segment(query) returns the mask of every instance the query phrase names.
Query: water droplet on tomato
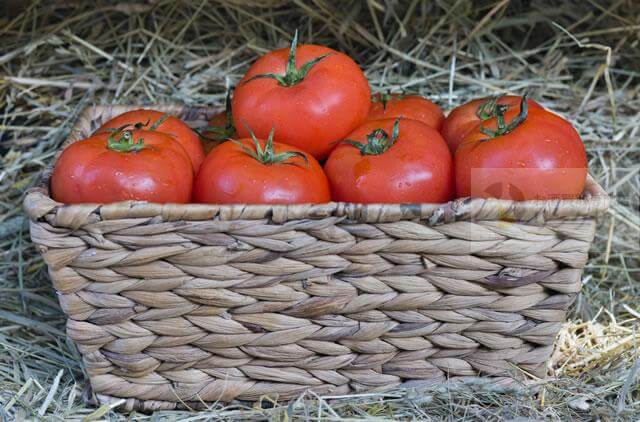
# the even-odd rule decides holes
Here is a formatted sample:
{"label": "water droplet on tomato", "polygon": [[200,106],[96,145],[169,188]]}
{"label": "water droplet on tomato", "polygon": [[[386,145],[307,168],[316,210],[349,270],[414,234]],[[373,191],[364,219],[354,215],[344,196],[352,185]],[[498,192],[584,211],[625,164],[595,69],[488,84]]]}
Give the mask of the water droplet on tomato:
{"label": "water droplet on tomato", "polygon": [[411,183],[409,182],[404,181],[400,181],[396,183],[396,187],[399,189],[408,189],[411,187]]}

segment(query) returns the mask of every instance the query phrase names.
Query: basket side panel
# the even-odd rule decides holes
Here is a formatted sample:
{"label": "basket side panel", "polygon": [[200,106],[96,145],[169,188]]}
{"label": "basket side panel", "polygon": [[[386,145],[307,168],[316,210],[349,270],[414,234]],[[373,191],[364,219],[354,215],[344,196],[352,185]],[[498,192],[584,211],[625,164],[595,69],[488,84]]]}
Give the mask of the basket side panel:
{"label": "basket side panel", "polygon": [[580,285],[580,277],[594,233],[594,219],[554,220],[541,225],[492,221],[458,222],[433,226],[425,221],[399,221],[388,223],[361,223],[335,218],[293,220],[283,224],[267,219],[257,220],[166,221],[159,218],[121,219],[107,222],[99,220],[64,227],[53,225],[44,218],[31,224],[31,236],[43,254],[62,307],[68,318],[67,333],[79,348],[96,395],[127,398],[138,407],[161,406],[182,401],[255,400],[266,394],[290,399],[307,389],[328,394],[377,390],[461,377],[523,377],[529,374],[543,377],[555,336]]}

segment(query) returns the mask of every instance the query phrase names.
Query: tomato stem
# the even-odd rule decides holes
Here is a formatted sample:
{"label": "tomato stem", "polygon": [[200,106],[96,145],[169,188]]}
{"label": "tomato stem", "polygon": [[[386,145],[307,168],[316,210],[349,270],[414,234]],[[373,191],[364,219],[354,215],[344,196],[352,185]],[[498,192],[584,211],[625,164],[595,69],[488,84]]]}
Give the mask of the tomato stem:
{"label": "tomato stem", "polygon": [[[150,121],[150,119],[147,119],[147,121],[143,123],[144,122],[137,122],[134,124],[128,126],[134,126],[132,127],[136,130],[141,130],[145,127],[149,125]],[[125,127],[121,128],[124,129],[124,128]]]}
{"label": "tomato stem", "polygon": [[113,132],[120,132],[127,127],[131,126],[135,130],[142,130],[146,128],[146,130],[153,131],[157,130],[159,126],[163,124],[171,115],[165,113],[149,127],[148,127],[151,121],[152,120],[148,119],[144,122],[139,121],[139,122],[128,124],[116,129],[110,130]]}
{"label": "tomato stem", "polygon": [[256,160],[265,165],[280,164],[295,165],[296,163],[286,161],[296,157],[302,158],[305,162],[305,166],[309,165],[308,159],[304,153],[296,151],[288,151],[277,153],[276,154],[273,140],[274,134],[274,129],[272,128],[265,143],[264,148],[252,130],[247,127],[248,130],[253,141],[255,150],[250,148],[242,142],[235,140],[231,140],[236,144],[246,153]]}
{"label": "tomato stem", "polygon": [[483,126],[483,122],[489,119],[484,119],[480,126],[480,130],[483,134],[487,135],[492,139],[509,133],[516,129],[516,128],[527,119],[528,112],[527,92],[521,98],[519,114],[508,123],[505,120],[505,114],[507,110],[507,105],[492,105],[492,112],[497,121],[496,120],[497,127],[495,131],[487,128]]}
{"label": "tomato stem", "polygon": [[379,102],[383,105],[383,110],[386,110],[387,104],[387,103],[393,99],[393,95],[392,95],[390,90],[385,91],[387,92],[383,92],[373,95],[371,101],[374,102]]}
{"label": "tomato stem", "polygon": [[126,153],[133,152],[137,152],[147,147],[144,143],[142,136],[135,142],[133,135],[133,131],[129,130],[122,130],[125,126],[112,132],[108,138],[107,148],[114,151]]}
{"label": "tomato stem", "polygon": [[476,112],[476,116],[482,121],[489,119],[496,116],[496,110],[497,102],[500,97],[498,96],[492,96],[487,99],[488,100],[481,105]]}
{"label": "tomato stem", "polygon": [[235,86],[231,86],[227,91],[225,98],[225,104],[226,128],[228,129],[232,129],[235,133],[235,127],[233,122],[233,118],[231,100],[231,95],[234,90]]}
{"label": "tomato stem", "polygon": [[393,126],[391,139],[385,130],[379,128],[374,130],[369,134],[367,136],[367,143],[365,144],[361,142],[348,139],[345,139],[343,142],[355,147],[359,149],[361,155],[378,155],[382,154],[391,148],[397,141],[399,134],[399,129],[400,119],[396,119]]}
{"label": "tomato stem", "polygon": [[261,78],[268,78],[275,79],[281,86],[290,87],[300,83],[307,75],[313,66],[334,53],[327,53],[314,58],[303,64],[300,68],[296,68],[296,54],[298,42],[298,30],[296,30],[292,40],[284,75],[269,73],[255,75],[243,83],[247,83],[253,80]]}
{"label": "tomato stem", "polygon": [[378,102],[382,103],[383,110],[386,110],[387,105],[389,101],[396,99],[401,100],[408,95],[404,89],[399,93],[392,93],[390,89],[385,92],[380,92],[372,96],[371,101],[374,102]]}
{"label": "tomato stem", "polygon": [[[156,121],[153,124],[148,130],[153,131],[157,130],[170,116],[170,115],[165,113]],[[149,123],[149,121],[147,121],[147,123],[143,126],[147,126]]]}
{"label": "tomato stem", "polygon": [[[225,102],[225,124],[220,126],[207,126],[199,129],[198,133],[203,139],[218,140],[225,140],[229,139],[235,135],[236,129],[233,121],[231,99],[231,95],[235,87],[231,87],[226,93]],[[212,132],[215,134],[215,138],[211,139],[203,134],[202,132]]]}

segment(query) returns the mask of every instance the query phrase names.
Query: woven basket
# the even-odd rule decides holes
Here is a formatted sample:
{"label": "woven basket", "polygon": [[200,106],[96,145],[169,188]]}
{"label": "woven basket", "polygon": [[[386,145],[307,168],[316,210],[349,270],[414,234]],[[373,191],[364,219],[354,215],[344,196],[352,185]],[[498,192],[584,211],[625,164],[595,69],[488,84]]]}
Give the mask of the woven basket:
{"label": "woven basket", "polygon": [[[521,201],[462,199],[443,204],[379,205],[332,203],[317,205],[267,206],[164,205],[139,202],[66,206],[51,200],[46,189],[50,168],[44,175],[42,187],[29,191],[23,204],[31,219],[31,237],[43,255],[67,320],[67,333],[81,352],[95,401],[127,398],[124,408],[145,410],[201,407],[214,401],[257,400],[265,394],[288,400],[309,388],[320,394],[341,394],[479,376],[502,382],[531,375],[544,377],[554,339],[577,292],[595,228],[595,217],[608,209],[607,195],[590,177],[582,200]],[[135,107],[98,106],[85,109],[66,144],[88,136],[106,119]],[[204,123],[214,110],[179,106],[157,107],[195,125]]]}

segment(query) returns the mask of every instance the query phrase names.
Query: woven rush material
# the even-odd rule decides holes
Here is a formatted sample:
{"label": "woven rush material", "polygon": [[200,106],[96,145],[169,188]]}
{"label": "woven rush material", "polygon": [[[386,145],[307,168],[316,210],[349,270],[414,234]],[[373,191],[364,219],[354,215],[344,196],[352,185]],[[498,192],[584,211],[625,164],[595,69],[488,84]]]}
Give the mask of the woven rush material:
{"label": "woven rush material", "polygon": [[[237,205],[232,206],[156,204],[129,201],[113,204],[63,205],[48,196],[48,168],[41,186],[28,192],[23,204],[31,220],[31,237],[43,256],[67,319],[67,333],[81,352],[95,402],[126,397],[125,408],[147,410],[198,407],[214,401],[257,400],[265,394],[288,400],[309,388],[320,394],[342,394],[481,376],[500,383],[531,375],[544,377],[555,337],[580,286],[580,278],[595,231],[595,218],[607,210],[608,195],[589,177],[583,199],[515,202],[502,200],[462,199],[443,204],[371,205],[339,203],[281,206]],[[85,138],[108,118],[137,106],[94,106],[83,112],[66,143]],[[175,114],[194,126],[203,124],[216,110],[179,106],[153,107]]]}

